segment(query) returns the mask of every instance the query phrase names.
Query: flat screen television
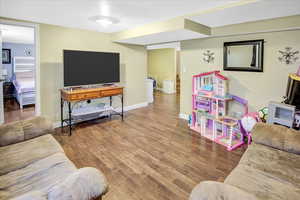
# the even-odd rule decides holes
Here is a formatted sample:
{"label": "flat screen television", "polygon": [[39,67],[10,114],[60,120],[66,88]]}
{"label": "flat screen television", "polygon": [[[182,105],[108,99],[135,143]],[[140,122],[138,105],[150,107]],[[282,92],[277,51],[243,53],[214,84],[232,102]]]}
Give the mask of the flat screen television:
{"label": "flat screen television", "polygon": [[64,87],[75,86],[88,85],[110,83],[120,82],[120,68],[119,53],[99,52],[83,51],[67,50],[63,50],[64,70]]}

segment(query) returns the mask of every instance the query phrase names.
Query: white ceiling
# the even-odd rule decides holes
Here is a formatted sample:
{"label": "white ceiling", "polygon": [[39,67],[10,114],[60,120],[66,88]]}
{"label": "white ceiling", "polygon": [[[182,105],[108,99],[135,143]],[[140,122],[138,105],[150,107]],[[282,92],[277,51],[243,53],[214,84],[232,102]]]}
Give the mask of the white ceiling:
{"label": "white ceiling", "polygon": [[[161,21],[184,15],[190,13],[198,12],[235,2],[242,1],[240,0],[0,0],[0,16],[4,17],[27,20],[37,22],[92,30],[96,30],[102,32],[114,32],[128,29],[153,22]],[[110,16],[119,19],[120,23],[104,27],[94,22],[89,20],[89,18],[96,15]]]}
{"label": "white ceiling", "polygon": [[2,35],[2,42],[16,43],[29,44],[34,44],[34,28],[19,26],[8,25],[0,24],[0,28]]}
{"label": "white ceiling", "polygon": [[[187,18],[191,20],[210,27],[215,27],[246,22],[275,18],[300,14],[300,0],[256,0],[258,1],[253,1],[247,4],[219,9],[212,9],[201,14],[197,15],[192,14]],[[144,45],[163,43],[175,41],[180,41],[184,40],[201,38],[205,37],[209,37],[209,35],[203,35],[198,33],[185,30],[182,30],[174,32],[165,32],[152,35],[142,36],[141,37],[122,40],[122,42],[126,43]]]}
{"label": "white ceiling", "polygon": [[219,10],[205,14],[199,15],[200,16],[189,17],[189,19],[207,26],[214,27],[222,26],[226,25],[235,24],[246,22],[255,21],[274,18],[287,16],[296,15],[300,14],[300,0],[261,0],[256,2],[234,7],[228,8],[221,10]]}
{"label": "white ceiling", "polygon": [[[196,22],[212,27],[227,25],[260,20],[300,14],[300,0],[0,0],[0,16],[37,22],[91,30],[95,30],[101,32],[115,32],[129,29],[150,23],[162,21],[183,15]],[[180,30],[173,32],[166,32],[118,41],[120,42],[143,45],[163,43],[205,37],[204,35],[194,32],[186,30]],[[88,19],[97,15],[109,16],[119,19],[121,23],[106,26],[102,26]],[[248,3],[239,6],[229,7],[226,6],[243,1]],[[196,15],[194,13],[203,13]],[[222,5],[225,8],[221,9]]]}

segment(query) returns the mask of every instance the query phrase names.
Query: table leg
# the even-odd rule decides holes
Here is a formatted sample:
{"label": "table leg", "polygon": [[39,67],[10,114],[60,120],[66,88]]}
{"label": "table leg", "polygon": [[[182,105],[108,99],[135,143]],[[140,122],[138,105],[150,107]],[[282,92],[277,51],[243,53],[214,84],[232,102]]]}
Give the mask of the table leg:
{"label": "table leg", "polygon": [[[110,96],[110,107],[112,107],[112,96]],[[110,119],[111,121],[112,113],[113,112],[110,112],[110,117],[109,115]]]}
{"label": "table leg", "polygon": [[71,102],[68,102],[69,116],[69,136],[73,135],[72,134],[72,125],[71,122],[72,124],[71,113],[72,111],[71,106]]}
{"label": "table leg", "polygon": [[61,99],[61,133],[63,130],[63,110],[64,102],[62,98]]}
{"label": "table leg", "polygon": [[122,122],[124,119],[124,109],[123,102],[124,104],[123,92],[121,97],[122,111]]}

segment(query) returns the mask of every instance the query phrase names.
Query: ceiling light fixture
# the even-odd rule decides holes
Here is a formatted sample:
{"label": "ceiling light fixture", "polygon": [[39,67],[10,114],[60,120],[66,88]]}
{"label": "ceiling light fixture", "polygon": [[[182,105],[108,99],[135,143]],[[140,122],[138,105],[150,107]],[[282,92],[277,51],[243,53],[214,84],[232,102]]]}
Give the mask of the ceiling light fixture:
{"label": "ceiling light fixture", "polygon": [[103,16],[99,15],[97,16],[95,16],[88,18],[92,21],[94,21],[98,23],[103,26],[106,26],[119,23],[119,20],[115,18],[107,16]]}
{"label": "ceiling light fixture", "polygon": [[99,19],[95,21],[101,25],[104,25],[105,26],[113,24],[114,23],[110,20],[106,19]]}

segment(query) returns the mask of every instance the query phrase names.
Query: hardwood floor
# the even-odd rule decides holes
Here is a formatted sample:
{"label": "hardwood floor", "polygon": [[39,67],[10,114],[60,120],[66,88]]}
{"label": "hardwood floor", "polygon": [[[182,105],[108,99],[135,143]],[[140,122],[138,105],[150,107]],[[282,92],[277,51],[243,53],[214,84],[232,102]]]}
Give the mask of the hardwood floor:
{"label": "hardwood floor", "polygon": [[224,147],[199,136],[197,133],[190,130],[187,125],[187,121],[178,118],[179,106],[179,97],[175,95],[168,95],[160,93],[156,93],[155,98],[155,103],[143,108],[130,111],[126,113],[124,122],[120,121],[120,118],[116,116],[112,121],[106,120],[84,123],[79,125],[75,128],[74,133],[71,137],[61,134],[60,128],[56,130],[55,138],[60,142],[69,158],[74,162],[77,167],[91,166],[99,169],[104,173],[108,180],[109,184],[109,192],[104,196],[103,200],[182,200],[187,199],[193,187],[201,181],[208,180],[216,180],[223,181],[230,172],[237,164],[246,147],[243,147],[231,152],[226,151]]}
{"label": "hardwood floor", "polygon": [[24,106],[23,110],[22,111],[19,107],[19,105],[17,102],[14,98],[10,99],[5,99],[4,102],[4,117],[5,123],[22,120],[35,116],[35,109],[34,105]]}

